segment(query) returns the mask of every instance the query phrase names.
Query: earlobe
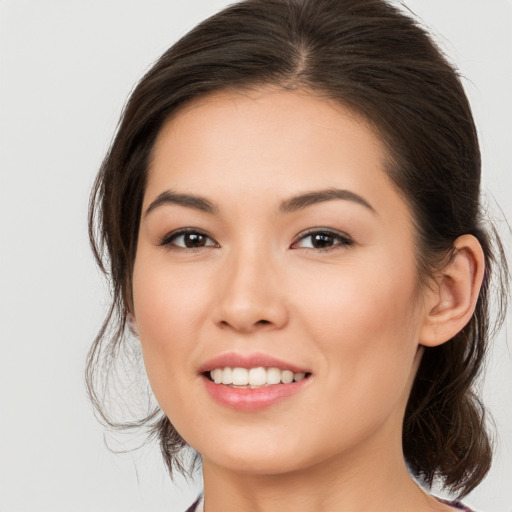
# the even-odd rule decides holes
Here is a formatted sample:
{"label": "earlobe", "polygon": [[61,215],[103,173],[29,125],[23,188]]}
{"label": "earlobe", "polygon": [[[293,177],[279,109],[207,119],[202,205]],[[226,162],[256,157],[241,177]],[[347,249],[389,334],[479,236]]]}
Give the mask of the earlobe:
{"label": "earlobe", "polygon": [[463,235],[454,242],[454,251],[450,260],[442,270],[426,300],[425,316],[419,339],[421,345],[432,347],[439,345],[449,340],[465,327],[470,320],[475,309],[483,279],[485,266],[485,260],[482,248],[477,239],[471,235]]}

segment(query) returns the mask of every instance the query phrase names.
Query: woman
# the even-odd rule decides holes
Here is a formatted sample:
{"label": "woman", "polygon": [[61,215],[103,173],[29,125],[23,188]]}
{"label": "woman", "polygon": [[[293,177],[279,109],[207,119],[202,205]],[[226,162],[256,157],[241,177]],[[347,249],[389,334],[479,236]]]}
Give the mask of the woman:
{"label": "woman", "polygon": [[204,483],[204,507],[207,512],[235,510],[370,510],[417,511],[462,509],[460,502],[443,502],[426,493],[412,477],[429,487],[438,478],[460,498],[474,488],[490,469],[491,447],[485,428],[485,410],[471,389],[481,367],[492,326],[488,309],[491,273],[506,276],[506,265],[482,224],[479,199],[480,165],[478,142],[470,108],[457,76],[424,31],[413,20],[382,0],[249,0],[230,7],[199,25],[163,55],[133,91],[110,151],[97,178],[91,202],[91,236],[99,264],[110,273],[114,291],[112,308],[89,356],[88,376],[92,398],[104,415],[94,383],[98,366],[121,348],[127,327],[140,341],[149,381],[160,407],[143,420],[159,438],[168,469],[184,471],[184,447],[191,446],[200,456]]}

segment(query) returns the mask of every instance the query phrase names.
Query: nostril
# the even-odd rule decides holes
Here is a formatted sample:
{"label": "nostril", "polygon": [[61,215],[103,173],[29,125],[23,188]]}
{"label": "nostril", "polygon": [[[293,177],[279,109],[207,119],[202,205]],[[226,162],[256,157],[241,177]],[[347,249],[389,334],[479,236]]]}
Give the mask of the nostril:
{"label": "nostril", "polygon": [[223,329],[230,328],[234,329],[239,332],[250,333],[262,329],[266,329],[274,324],[271,320],[262,319],[254,322],[239,320],[235,319],[232,323],[226,320],[221,320],[218,325]]}

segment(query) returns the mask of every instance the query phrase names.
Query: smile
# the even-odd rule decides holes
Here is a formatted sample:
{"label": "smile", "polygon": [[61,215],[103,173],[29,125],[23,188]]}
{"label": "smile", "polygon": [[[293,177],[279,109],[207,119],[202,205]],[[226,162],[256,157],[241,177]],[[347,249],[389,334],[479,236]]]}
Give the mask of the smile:
{"label": "smile", "polygon": [[222,354],[206,362],[198,369],[208,395],[219,405],[235,410],[248,412],[264,409],[284,400],[289,399],[310,385],[313,378],[312,372],[309,368],[276,358],[268,354],[260,353],[243,354],[233,352]]}
{"label": "smile", "polygon": [[276,367],[265,368],[260,366],[253,368],[230,367],[216,368],[210,371],[208,377],[216,384],[220,384],[235,388],[254,389],[281,384],[289,384],[293,382],[298,382],[306,378],[306,372],[295,372],[287,369],[283,370]]}

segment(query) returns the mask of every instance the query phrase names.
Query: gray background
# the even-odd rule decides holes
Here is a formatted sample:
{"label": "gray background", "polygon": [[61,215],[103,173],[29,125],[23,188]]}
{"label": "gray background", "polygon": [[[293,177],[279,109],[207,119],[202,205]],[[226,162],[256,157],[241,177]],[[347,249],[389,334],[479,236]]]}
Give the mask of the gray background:
{"label": "gray background", "polygon": [[[137,79],[168,46],[206,16],[229,3],[223,0],[40,0],[2,0],[0,4],[0,512],[146,511],[183,511],[194,498],[198,485],[189,487],[181,479],[175,487],[169,482],[156,446],[131,454],[113,455],[103,445],[103,431],[94,418],[84,390],[83,373],[86,352],[99,327],[109,297],[90,254],[86,232],[87,199],[93,178],[111,139],[122,105]],[[508,219],[512,219],[512,6],[511,0],[410,0],[406,2],[437,35],[441,45],[459,67],[477,119],[483,151],[485,181],[490,211],[497,220],[510,254],[510,239],[496,200]],[[512,512],[512,374],[511,337],[506,327],[496,341],[483,393],[493,413],[499,432],[497,459],[488,478],[466,502],[482,512]],[[116,446],[126,447],[122,438]]]}

